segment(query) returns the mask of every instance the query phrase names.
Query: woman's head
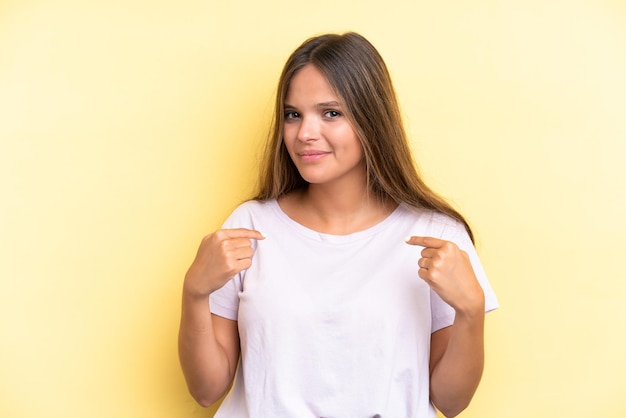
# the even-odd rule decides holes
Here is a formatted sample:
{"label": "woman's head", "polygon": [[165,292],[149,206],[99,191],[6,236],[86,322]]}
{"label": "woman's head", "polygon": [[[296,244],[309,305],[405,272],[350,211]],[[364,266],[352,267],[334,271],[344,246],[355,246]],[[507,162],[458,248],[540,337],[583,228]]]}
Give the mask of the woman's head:
{"label": "woman's head", "polygon": [[387,68],[380,54],[368,40],[356,33],[350,32],[343,34],[326,34],[308,39],[297,48],[288,59],[283,69],[278,86],[273,123],[262,167],[259,193],[256,198],[261,200],[278,197],[298,188],[306,187],[307,183],[299,174],[287,151],[283,141],[285,102],[291,80],[304,66],[313,65],[322,73],[343,104],[346,117],[350,120],[363,148],[369,192],[383,199],[390,199],[398,203],[405,202],[413,206],[424,207],[449,214],[467,225],[461,216],[426,186],[418,175],[404,128],[395,91]]}
{"label": "woman's head", "polygon": [[294,51],[287,61],[280,78],[277,94],[274,125],[272,131],[268,151],[273,153],[274,166],[271,174],[275,180],[273,198],[289,191],[306,185],[299,175],[288,155],[282,141],[282,134],[284,122],[284,102],[293,76],[306,65],[313,65],[324,75],[335,92],[342,100],[349,118],[363,146],[370,190],[375,193],[381,192],[375,172],[381,169],[389,153],[402,152],[410,162],[410,155],[405,136],[394,90],[385,64],[382,58],[370,42],[360,35],[352,32],[341,35],[328,34],[310,38]]}

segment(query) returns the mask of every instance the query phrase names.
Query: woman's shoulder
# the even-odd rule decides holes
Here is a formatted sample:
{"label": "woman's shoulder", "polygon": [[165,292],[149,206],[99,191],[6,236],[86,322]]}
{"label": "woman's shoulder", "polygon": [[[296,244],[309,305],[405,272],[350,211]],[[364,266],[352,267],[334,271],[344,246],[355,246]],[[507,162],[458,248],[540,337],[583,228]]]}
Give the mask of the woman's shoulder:
{"label": "woman's shoulder", "polygon": [[246,214],[259,214],[265,212],[274,210],[274,208],[277,203],[276,199],[261,200],[257,200],[251,199],[241,203],[231,212],[231,216],[238,216]]}
{"label": "woman's shoulder", "polygon": [[405,203],[401,203],[400,206],[406,216],[412,217],[421,222],[423,222],[441,225],[448,225],[452,226],[456,225],[460,225],[460,222],[448,215],[444,213],[434,210],[421,207],[416,207]]}
{"label": "woman's shoulder", "polygon": [[430,236],[443,237],[447,237],[456,236],[460,234],[467,234],[464,225],[460,222],[447,214],[430,209],[418,207],[403,203],[400,206],[405,217],[413,224],[415,228]]}
{"label": "woman's shoulder", "polygon": [[260,218],[265,218],[275,213],[275,207],[277,204],[275,199],[271,199],[267,200],[248,200],[241,203],[230,213],[224,224],[225,227],[250,227],[254,220]]}

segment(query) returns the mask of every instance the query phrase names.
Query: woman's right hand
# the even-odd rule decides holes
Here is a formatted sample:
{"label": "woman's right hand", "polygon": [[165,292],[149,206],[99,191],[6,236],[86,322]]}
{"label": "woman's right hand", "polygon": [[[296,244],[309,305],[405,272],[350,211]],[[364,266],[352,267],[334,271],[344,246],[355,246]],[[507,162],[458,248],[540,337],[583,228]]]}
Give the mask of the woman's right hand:
{"label": "woman's right hand", "polygon": [[235,229],[224,229],[218,230],[204,237],[200,245],[196,256],[185,277],[183,290],[187,295],[203,298],[220,288],[235,275],[251,266],[254,251],[251,239],[261,240],[265,238],[259,231],[242,228]]}
{"label": "woman's right hand", "polygon": [[254,253],[252,240],[265,239],[259,231],[241,228],[218,230],[203,238],[195,258],[184,278],[181,323],[179,333],[179,356],[181,364],[190,393],[202,406],[208,406],[219,400],[232,384],[240,354],[239,338],[237,321],[223,318],[210,312],[208,296],[220,288],[239,272],[250,267]]}

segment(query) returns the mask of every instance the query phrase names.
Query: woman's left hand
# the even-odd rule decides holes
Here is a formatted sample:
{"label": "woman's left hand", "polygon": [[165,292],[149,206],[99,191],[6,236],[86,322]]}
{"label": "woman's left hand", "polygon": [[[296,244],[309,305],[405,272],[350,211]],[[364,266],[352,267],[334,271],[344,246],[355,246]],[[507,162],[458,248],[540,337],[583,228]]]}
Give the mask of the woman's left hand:
{"label": "woman's left hand", "polygon": [[484,293],[475,275],[467,253],[459,248],[455,243],[431,237],[410,236],[406,240],[407,244],[425,247],[421,253],[421,257],[418,261],[418,274],[441,298],[458,312],[469,313],[479,311],[484,312]]}

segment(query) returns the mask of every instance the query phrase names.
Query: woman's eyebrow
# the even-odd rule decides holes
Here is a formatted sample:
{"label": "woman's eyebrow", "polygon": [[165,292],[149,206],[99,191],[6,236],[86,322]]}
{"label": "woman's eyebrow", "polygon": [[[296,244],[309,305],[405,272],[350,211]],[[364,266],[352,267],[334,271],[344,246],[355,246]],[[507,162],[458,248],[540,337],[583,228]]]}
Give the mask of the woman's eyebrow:
{"label": "woman's eyebrow", "polygon": [[331,101],[327,102],[318,103],[316,106],[317,107],[339,107],[340,105],[341,104],[337,101]]}
{"label": "woman's eyebrow", "polygon": [[[330,101],[326,102],[322,102],[315,105],[316,108],[335,107],[340,107],[341,103],[337,101]],[[297,109],[297,107],[293,105],[286,103],[284,103],[284,108],[287,109]]]}

